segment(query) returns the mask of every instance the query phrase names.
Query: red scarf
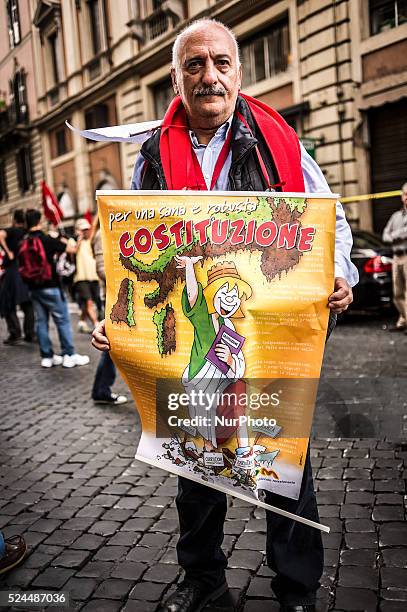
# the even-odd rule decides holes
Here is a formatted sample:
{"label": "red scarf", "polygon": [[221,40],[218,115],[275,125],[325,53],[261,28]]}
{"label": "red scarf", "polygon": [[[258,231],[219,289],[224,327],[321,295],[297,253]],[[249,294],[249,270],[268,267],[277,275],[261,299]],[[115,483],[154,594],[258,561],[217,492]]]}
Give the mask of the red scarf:
{"label": "red scarf", "polygon": [[[206,188],[189,135],[189,129],[186,113],[180,97],[178,95],[171,103],[166,113],[161,127],[160,146],[160,156],[168,190],[194,189],[198,190]],[[254,119],[267,145],[270,154],[274,162],[283,191],[292,192],[303,192],[305,188],[301,165],[301,156],[298,138],[292,129],[277,112],[260,101],[243,94],[239,94],[247,103]]]}

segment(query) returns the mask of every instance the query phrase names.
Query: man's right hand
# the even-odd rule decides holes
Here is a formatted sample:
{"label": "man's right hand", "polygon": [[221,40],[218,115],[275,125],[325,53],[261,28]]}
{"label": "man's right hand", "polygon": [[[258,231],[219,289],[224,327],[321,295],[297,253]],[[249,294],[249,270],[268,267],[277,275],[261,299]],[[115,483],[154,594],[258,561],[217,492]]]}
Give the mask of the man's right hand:
{"label": "man's right hand", "polygon": [[105,320],[102,320],[95,328],[92,334],[92,345],[97,349],[101,351],[110,351],[110,344],[108,339],[105,333]]}

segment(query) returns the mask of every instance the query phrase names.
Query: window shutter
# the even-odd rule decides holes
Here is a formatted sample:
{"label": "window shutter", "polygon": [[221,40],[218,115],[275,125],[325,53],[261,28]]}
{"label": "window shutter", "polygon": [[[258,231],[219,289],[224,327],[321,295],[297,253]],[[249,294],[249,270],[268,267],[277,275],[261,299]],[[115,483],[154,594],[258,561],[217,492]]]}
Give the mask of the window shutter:
{"label": "window shutter", "polygon": [[18,74],[19,75],[18,82],[18,90],[19,106],[20,122],[26,122],[28,118],[28,112],[26,93],[26,74],[21,69]]}
{"label": "window shutter", "polygon": [[12,22],[11,13],[11,2],[12,1],[8,0],[6,8],[7,14],[8,30],[9,38],[9,42],[10,48],[14,48],[14,39]]}
{"label": "window shutter", "polygon": [[21,39],[20,25],[18,5],[18,0],[11,0],[12,23],[13,28],[14,42],[15,45],[19,44]]}

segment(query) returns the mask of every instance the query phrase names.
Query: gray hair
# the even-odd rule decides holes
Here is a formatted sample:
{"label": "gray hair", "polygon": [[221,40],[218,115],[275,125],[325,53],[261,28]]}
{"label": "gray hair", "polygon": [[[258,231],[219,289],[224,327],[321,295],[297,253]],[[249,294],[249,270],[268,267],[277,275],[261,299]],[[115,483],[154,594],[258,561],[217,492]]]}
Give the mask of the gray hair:
{"label": "gray hair", "polygon": [[240,66],[239,48],[237,40],[233,31],[224,24],[216,19],[203,18],[194,21],[186,27],[177,35],[172,48],[172,67],[176,70],[180,69],[179,53],[181,45],[185,39],[193,32],[209,26],[214,25],[224,30],[231,38],[234,44],[236,52],[236,60],[237,66]]}

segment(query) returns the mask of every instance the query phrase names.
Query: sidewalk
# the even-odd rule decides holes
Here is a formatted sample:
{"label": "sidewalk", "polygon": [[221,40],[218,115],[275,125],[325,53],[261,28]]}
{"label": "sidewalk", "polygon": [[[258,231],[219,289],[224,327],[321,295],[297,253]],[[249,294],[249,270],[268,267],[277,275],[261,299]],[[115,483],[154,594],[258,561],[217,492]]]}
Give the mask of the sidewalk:
{"label": "sidewalk", "polygon": [[[71,610],[107,612],[153,612],[162,596],[171,591],[181,574],[176,564],[177,518],[174,502],[177,484],[175,477],[132,460],[141,427],[133,403],[121,407],[95,406],[88,395],[99,356],[89,345],[89,335],[75,335],[77,351],[91,354],[91,365],[79,368],[43,370],[39,366],[38,346],[1,347],[2,394],[4,400],[0,428],[0,527],[7,536],[22,532],[30,547],[30,554],[21,566],[8,574],[0,583],[0,590],[17,586],[27,589],[51,589],[71,592]],[[405,489],[407,446],[396,446],[383,440],[361,439],[317,439],[312,442],[312,458],[321,522],[330,526],[331,534],[323,534],[325,549],[325,569],[319,594],[318,611],[347,611],[404,612],[407,608],[407,525],[405,521]],[[225,533],[224,549],[229,558],[228,580],[237,610],[247,612],[273,612],[279,609],[269,585],[270,571],[265,565],[265,512],[236,499],[230,498]],[[385,368],[394,354],[394,344],[377,323],[339,326],[327,349],[326,370],[342,367],[344,377],[355,368],[371,368],[371,375],[378,372],[379,360]],[[404,369],[407,355],[407,338],[401,338],[393,371],[397,376]],[[117,390],[125,393],[125,385],[118,381]],[[0,327],[3,339],[5,335],[3,322]]]}

